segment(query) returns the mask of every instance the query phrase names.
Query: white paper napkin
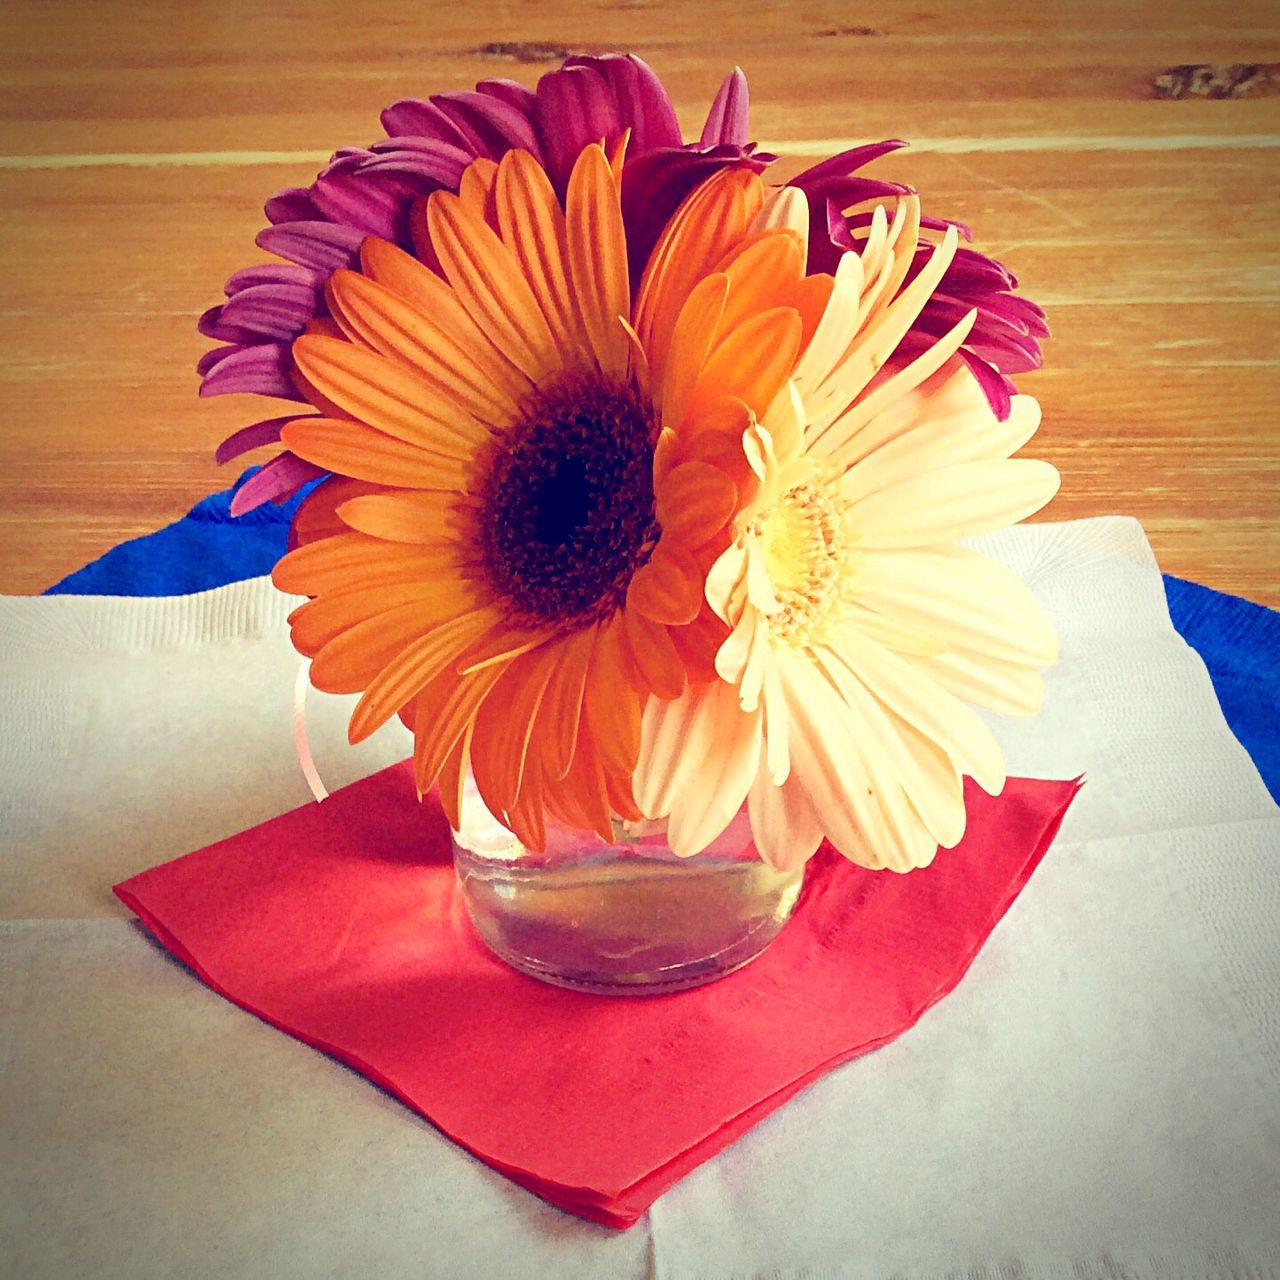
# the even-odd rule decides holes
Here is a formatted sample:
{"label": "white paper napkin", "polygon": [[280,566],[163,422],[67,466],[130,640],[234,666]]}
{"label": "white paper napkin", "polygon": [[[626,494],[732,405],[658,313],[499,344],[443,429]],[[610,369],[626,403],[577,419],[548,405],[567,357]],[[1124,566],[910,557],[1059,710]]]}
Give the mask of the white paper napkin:
{"label": "white paper napkin", "polygon": [[[1064,639],[1041,717],[996,724],[1013,773],[1090,777],[1057,842],[958,990],[898,1042],[832,1073],[672,1190],[633,1231],[620,1236],[552,1210],[476,1162],[370,1083],[220,1000],[145,939],[108,892],[114,881],[308,800],[293,755],[289,710],[296,664],[283,620],[292,604],[262,580],[162,601],[65,597],[0,600],[0,921],[0,1052],[0,1272],[23,1276],[570,1275],[689,1277],[1280,1275],[1280,815],[1223,720],[1201,662],[1170,627],[1159,574],[1137,524],[1108,519],[1023,527],[980,543],[1027,578]],[[344,743],[350,700],[312,695],[311,727],[321,773],[332,788],[407,754],[407,735],[390,727],[355,751]]]}

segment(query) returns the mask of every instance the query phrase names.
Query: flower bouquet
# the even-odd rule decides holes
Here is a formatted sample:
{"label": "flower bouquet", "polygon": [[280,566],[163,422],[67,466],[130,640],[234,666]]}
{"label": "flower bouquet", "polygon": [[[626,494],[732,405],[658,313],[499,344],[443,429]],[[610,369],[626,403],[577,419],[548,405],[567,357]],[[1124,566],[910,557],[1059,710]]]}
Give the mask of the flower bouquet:
{"label": "flower bouquet", "polygon": [[456,837],[463,889],[483,937],[502,955],[540,976],[597,989],[685,986],[746,962],[777,932],[795,900],[805,864],[824,842],[862,867],[903,872],[924,866],[965,833],[964,777],[995,795],[1005,783],[1000,748],[971,703],[1008,714],[1034,713],[1057,642],[1023,583],[960,540],[1021,520],[1049,502],[1059,482],[1052,465],[1013,456],[1038,429],[1039,407],[1008,376],[1037,367],[1045,319],[1003,266],[961,245],[966,228],[926,214],[912,188],[861,173],[901,142],[859,146],[779,183],[748,135],[746,78],[736,69],[720,87],[698,141],[685,144],[668,94],[638,57],[573,57],[530,89],[505,79],[386,109],[383,141],[339,151],[313,184],[272,197],[258,245],[285,261],[238,270],[200,329],[221,344],[201,361],[202,395],[246,391],[295,403],[223,442],[220,460],[278,441],[283,448],[238,490],[235,513],[319,482],[300,505],[275,583],[305,598],[289,622],[316,689],[359,696],[349,726],[354,743],[397,715],[413,735],[416,788],[437,793]]}

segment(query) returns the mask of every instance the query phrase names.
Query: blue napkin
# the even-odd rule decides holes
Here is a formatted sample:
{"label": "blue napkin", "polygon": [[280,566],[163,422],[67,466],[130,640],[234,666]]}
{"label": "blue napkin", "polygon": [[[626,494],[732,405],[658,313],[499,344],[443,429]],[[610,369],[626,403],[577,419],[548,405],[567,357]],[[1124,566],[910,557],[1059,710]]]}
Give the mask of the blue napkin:
{"label": "blue napkin", "polygon": [[[229,490],[206,497],[180,520],[156,532],[123,543],[49,588],[45,594],[160,596],[193,593],[268,573],[284,552],[289,524],[297,507],[314,484],[283,505],[266,505],[233,520],[229,513],[231,497],[256,468],[249,469]],[[1253,760],[1275,800],[1280,797],[1280,612],[1165,574],[1164,581],[1173,624],[1205,662],[1228,723]]]}

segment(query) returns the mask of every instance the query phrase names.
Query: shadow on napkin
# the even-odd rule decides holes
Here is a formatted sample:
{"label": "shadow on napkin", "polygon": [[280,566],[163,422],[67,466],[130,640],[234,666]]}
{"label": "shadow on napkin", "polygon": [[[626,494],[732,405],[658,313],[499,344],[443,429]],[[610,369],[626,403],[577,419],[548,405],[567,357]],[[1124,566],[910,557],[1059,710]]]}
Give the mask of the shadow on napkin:
{"label": "shadow on napkin", "polygon": [[1080,783],[1011,779],[998,799],[969,786],[967,836],[929,868],[903,876],[863,871],[826,849],[813,860],[796,914],[772,946],[744,970],[694,991],[647,997],[603,997],[547,986],[506,967],[478,942],[455,888],[446,821],[435,802],[417,803],[409,768],[403,763],[219,843],[140,874],[114,888],[159,942],[229,1000],[356,1069],[415,1109],[461,1146],[533,1193],[577,1215],[615,1227],[628,1227],[669,1187],[830,1068],[896,1038],[956,984],[1048,848]]}

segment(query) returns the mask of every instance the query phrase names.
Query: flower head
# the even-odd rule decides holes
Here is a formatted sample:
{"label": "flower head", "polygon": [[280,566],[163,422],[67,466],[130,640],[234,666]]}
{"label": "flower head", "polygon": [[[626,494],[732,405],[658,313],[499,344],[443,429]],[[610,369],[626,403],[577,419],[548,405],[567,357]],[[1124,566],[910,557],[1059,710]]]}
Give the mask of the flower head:
{"label": "flower head", "polygon": [[[433,269],[439,268],[423,208],[434,191],[456,191],[475,160],[495,163],[513,149],[536,160],[561,198],[581,148],[601,140],[612,153],[624,136],[629,139],[621,176],[621,201],[633,285],[637,283],[659,236],[680,203],[694,188],[727,167],[762,173],[777,157],[759,151],[749,139],[747,78],[736,68],[722,82],[697,141],[683,143],[671,100],[654,71],[634,55],[575,56],[541,78],[533,91],[511,80],[482,81],[472,90],[398,101],[381,113],[386,138],[369,146],[341,148],[310,186],[284,190],[266,202],[268,222],[256,243],[282,261],[245,267],[228,278],[225,301],[200,317],[200,331],[219,343],[199,361],[202,396],[250,393],[297,404],[307,402],[291,347],[297,337],[330,319],[328,282],[336,270],[356,268],[364,239],[377,236],[413,254]],[[1039,307],[1011,293],[1017,281],[998,263],[965,249],[916,319],[916,341],[927,344],[972,305],[979,310],[971,340],[961,351],[1001,417],[1007,412],[1012,385],[1007,375],[1039,364],[1038,339],[1047,333]],[[889,141],[848,151],[805,171],[790,182],[809,204],[807,271],[830,274],[841,255],[865,243],[876,206],[911,193],[908,186],[858,176],[862,166],[904,144]],[[286,496],[324,472],[285,449],[236,492],[234,513]],[[217,456],[223,463],[280,440],[282,428],[300,411],[285,404],[221,442]],[[934,246],[922,239],[908,270],[920,270]]]}
{"label": "flower head", "polygon": [[963,832],[962,776],[995,790],[1004,780],[998,749],[967,701],[1021,713],[1034,709],[1054,638],[1015,578],[955,543],[1038,510],[1058,483],[1051,467],[1011,456],[1035,431],[1039,412],[1007,376],[1038,365],[1044,318],[1001,266],[957,244],[963,227],[924,215],[912,189],[858,173],[900,143],[859,147],[773,187],[761,176],[773,160],[748,141],[746,80],[737,70],[723,82],[698,141],[684,144],[662,85],[638,58],[573,58],[530,91],[505,80],[385,111],[386,142],[339,152],[313,185],[274,197],[260,244],[286,261],[238,271],[201,328],[226,344],[202,360],[203,395],[245,390],[294,402],[223,442],[222,459],[277,441],[285,448],[237,493],[237,512],[326,476],[299,509],[276,584],[310,598],[290,620],[317,687],[361,695],[350,725],[354,742],[397,714],[413,732],[418,788],[437,784],[455,826],[468,772],[491,810],[529,846],[541,847],[548,818],[610,836],[614,819],[667,818],[673,849],[703,849],[746,803],[761,855],[780,866],[805,859],[824,837],[865,866],[920,866]]}
{"label": "flower head", "polygon": [[1057,642],[1025,588],[1009,571],[956,542],[1021,519],[1050,501],[1058,475],[1047,463],[1010,457],[1034,434],[1040,415],[1033,399],[1018,396],[1001,422],[959,351],[976,320],[972,312],[918,357],[903,353],[903,337],[946,271],[957,244],[954,229],[900,294],[879,281],[906,274],[901,259],[915,249],[907,197],[895,227],[880,213],[863,254],[841,258],[818,329],[762,420],[748,425],[743,446],[759,487],[735,515],[732,541],[708,574],[707,598],[731,632],[716,654],[717,681],[688,687],[678,699],[646,706],[635,796],[647,817],[669,816],[672,848],[689,854],[709,844],[746,802],[758,850],[781,867],[805,860],[824,838],[864,866],[904,870],[929,863],[939,846],[953,846],[964,831],[963,775],[996,793],[1005,782],[999,746],[967,701],[1020,715],[1036,710],[1042,694],[1038,669],[1054,660]]}
{"label": "flower head", "polygon": [[[442,275],[377,237],[363,242],[359,271],[339,269],[327,285],[332,329],[304,334],[292,346],[301,388],[320,413],[285,423],[281,438],[295,457],[338,476],[310,496],[297,517],[298,544],[274,573],[280,588],[314,597],[291,617],[295,645],[313,658],[312,679],[321,689],[362,693],[350,726],[357,741],[399,712],[414,732],[418,785],[424,790],[440,779],[453,812],[467,767],[490,808],[532,846],[542,843],[544,812],[608,836],[612,814],[639,819],[631,789],[645,701],[679,696],[689,678],[714,679],[714,654],[728,631],[703,598],[706,573],[728,542],[727,526],[750,476],[739,444],[743,428],[775,397],[799,347],[804,322],[786,299],[801,280],[799,238],[761,219],[765,186],[748,170],[725,172],[697,189],[665,232],[633,306],[617,179],[620,154],[584,147],[569,176],[563,210],[546,173],[526,151],[512,150],[497,165],[477,160],[463,177],[460,194],[436,193],[423,210]],[[767,260],[775,242],[784,249],[777,267]],[[776,357],[760,362],[762,340]]]}

